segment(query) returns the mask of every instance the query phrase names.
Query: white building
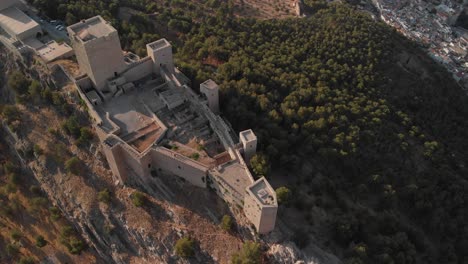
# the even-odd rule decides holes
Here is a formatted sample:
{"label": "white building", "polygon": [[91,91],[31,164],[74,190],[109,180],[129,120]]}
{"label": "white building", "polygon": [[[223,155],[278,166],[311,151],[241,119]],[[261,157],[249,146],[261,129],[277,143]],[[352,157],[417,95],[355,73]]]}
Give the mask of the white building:
{"label": "white building", "polygon": [[[34,38],[43,33],[40,25],[15,6],[11,4],[11,6],[4,9],[0,10],[0,27],[8,34],[10,38],[21,41],[30,38]],[[1,6],[7,6],[4,2]]]}

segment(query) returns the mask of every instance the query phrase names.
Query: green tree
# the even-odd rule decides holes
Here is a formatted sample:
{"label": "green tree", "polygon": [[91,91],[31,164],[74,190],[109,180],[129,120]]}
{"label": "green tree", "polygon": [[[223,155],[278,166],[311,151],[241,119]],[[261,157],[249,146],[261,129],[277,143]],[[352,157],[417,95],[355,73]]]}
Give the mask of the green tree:
{"label": "green tree", "polygon": [[77,175],[81,174],[83,171],[83,164],[81,160],[80,159],[76,157],[73,157],[66,161],[65,165],[65,169],[70,173]]}
{"label": "green tree", "polygon": [[19,261],[18,264],[34,264],[35,262],[34,258],[30,256],[22,256]]}
{"label": "green tree", "polygon": [[14,121],[20,120],[21,116],[21,113],[17,107],[13,105],[6,105],[5,107],[4,105],[2,112],[2,116],[4,117],[7,124],[11,124]]}
{"label": "green tree", "polygon": [[42,95],[42,86],[38,81],[34,80],[32,80],[28,88],[28,93],[30,97],[36,104],[39,103],[42,98],[41,93]]}
{"label": "green tree", "polygon": [[194,249],[195,241],[187,237],[183,237],[176,242],[175,247],[176,254],[181,257],[186,259],[191,257],[194,256],[195,252]]}
{"label": "green tree", "polygon": [[278,203],[282,204],[286,204],[290,201],[292,194],[290,190],[286,187],[283,186],[276,189],[276,191],[277,199]]}
{"label": "green tree", "polygon": [[137,207],[142,207],[146,202],[146,198],[144,194],[140,192],[136,191],[131,195],[131,197],[132,203]]}
{"label": "green tree", "polygon": [[261,153],[257,153],[251,158],[250,163],[251,166],[253,171],[258,178],[262,177],[263,176],[267,176],[270,170],[270,165],[266,156],[267,155],[265,155]]}
{"label": "green tree", "polygon": [[104,189],[98,193],[98,199],[99,201],[104,203],[109,204],[111,199],[110,191],[106,188]]}
{"label": "green tree", "polygon": [[8,75],[8,80],[7,85],[17,93],[20,95],[23,95],[27,93],[30,82],[24,74],[19,71],[13,71],[12,73]]}
{"label": "green tree", "polygon": [[250,241],[248,241],[243,244],[241,251],[233,255],[231,262],[233,264],[260,264],[261,262],[261,256],[262,252],[261,251],[260,244],[256,242]]}
{"label": "green tree", "polygon": [[231,231],[233,226],[233,222],[232,217],[228,215],[224,215],[222,219],[221,224],[222,229],[223,229],[227,231]]}
{"label": "green tree", "polygon": [[35,245],[40,248],[41,248],[47,245],[47,241],[45,239],[42,235],[38,235],[37,237],[36,235],[35,241]]}

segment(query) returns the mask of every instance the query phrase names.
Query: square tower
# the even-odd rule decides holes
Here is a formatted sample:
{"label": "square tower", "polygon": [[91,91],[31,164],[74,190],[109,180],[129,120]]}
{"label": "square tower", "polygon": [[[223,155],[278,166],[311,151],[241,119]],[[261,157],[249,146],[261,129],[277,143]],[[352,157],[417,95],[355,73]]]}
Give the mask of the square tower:
{"label": "square tower", "polygon": [[249,162],[252,157],[256,154],[257,142],[257,138],[253,131],[251,129],[243,131],[239,133],[240,140],[240,144],[241,142],[243,147],[244,153],[244,158],[247,163]]}
{"label": "square tower", "polygon": [[207,97],[208,103],[209,108],[211,109],[213,113],[218,114],[219,112],[219,86],[212,80],[210,79],[200,84],[200,92],[204,94]]}
{"label": "square tower", "polygon": [[262,177],[247,187],[244,199],[244,212],[247,217],[254,225],[256,229],[259,234],[265,234],[271,232],[275,227],[278,205],[275,191],[264,177]]}
{"label": "square tower", "polygon": [[147,54],[152,60],[154,64],[154,73],[160,73],[161,65],[170,73],[175,73],[175,68],[173,60],[172,47],[170,43],[165,39],[161,39],[154,42],[150,43],[146,45],[147,49]]}
{"label": "square tower", "polygon": [[86,73],[90,78],[97,89],[102,90],[106,87],[108,79],[113,77],[124,71],[127,67],[125,63],[124,58],[119,39],[118,33],[115,28],[111,26],[109,22],[105,21],[101,16],[96,16],[77,23],[68,27],[67,30],[81,71]]}

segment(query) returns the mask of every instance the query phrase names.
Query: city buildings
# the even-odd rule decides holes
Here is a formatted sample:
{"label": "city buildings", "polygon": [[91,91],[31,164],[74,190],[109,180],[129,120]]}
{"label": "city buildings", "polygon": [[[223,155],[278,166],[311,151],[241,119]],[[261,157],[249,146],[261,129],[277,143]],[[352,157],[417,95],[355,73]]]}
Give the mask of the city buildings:
{"label": "city buildings", "polygon": [[457,1],[443,0],[436,5],[430,2],[419,0],[414,1],[398,0],[373,0],[373,2],[380,12],[383,21],[397,29],[400,33],[424,46],[427,50],[429,55],[448,70],[464,89],[468,89],[468,70],[467,65],[468,59],[467,52],[468,44],[466,40],[468,39],[468,31],[462,28],[452,26],[457,17],[463,9],[463,4]]}

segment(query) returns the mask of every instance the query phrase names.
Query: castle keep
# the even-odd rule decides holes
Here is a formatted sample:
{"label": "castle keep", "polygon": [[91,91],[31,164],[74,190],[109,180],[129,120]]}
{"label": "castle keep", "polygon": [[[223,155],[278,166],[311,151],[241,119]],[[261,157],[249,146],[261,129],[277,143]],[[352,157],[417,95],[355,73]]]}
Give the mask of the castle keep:
{"label": "castle keep", "polygon": [[88,106],[90,114],[95,121],[96,132],[102,144],[104,153],[117,183],[124,184],[134,177],[139,177],[145,182],[151,183],[153,176],[164,171],[182,178],[198,187],[212,189],[232,207],[242,208],[246,216],[261,235],[274,230],[278,205],[275,192],[265,178],[254,180],[246,164],[256,152],[257,139],[252,129],[240,132],[238,141],[236,135],[219,114],[219,87],[214,81],[208,80],[200,85],[201,95],[196,94],[189,86],[189,80],[174,66],[171,43],[163,39],[147,44],[147,57],[141,58],[131,53],[124,53],[121,49],[117,31],[101,17],[97,16],[68,27],[69,36],[81,70],[84,74],[76,78],[79,93]]}

